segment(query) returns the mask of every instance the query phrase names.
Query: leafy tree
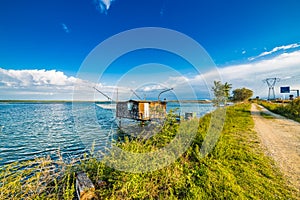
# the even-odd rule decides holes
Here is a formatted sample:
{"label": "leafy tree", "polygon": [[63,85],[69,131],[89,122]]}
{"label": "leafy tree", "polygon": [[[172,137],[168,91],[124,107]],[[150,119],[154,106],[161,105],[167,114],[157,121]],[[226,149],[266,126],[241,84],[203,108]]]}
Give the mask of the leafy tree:
{"label": "leafy tree", "polygon": [[245,88],[241,88],[239,89],[235,89],[233,92],[233,100],[236,101],[243,101],[247,100],[253,96],[253,91],[249,89]]}
{"label": "leafy tree", "polygon": [[230,96],[230,91],[232,88],[232,84],[230,84],[226,82],[225,81],[224,87],[225,97],[228,99]]}
{"label": "leafy tree", "polygon": [[231,84],[228,83],[222,84],[221,81],[214,81],[214,87],[213,85],[212,89],[214,93],[214,97],[215,97],[213,100],[214,106],[220,106],[222,104],[226,105],[228,99],[230,95],[230,91],[232,87],[231,88]]}

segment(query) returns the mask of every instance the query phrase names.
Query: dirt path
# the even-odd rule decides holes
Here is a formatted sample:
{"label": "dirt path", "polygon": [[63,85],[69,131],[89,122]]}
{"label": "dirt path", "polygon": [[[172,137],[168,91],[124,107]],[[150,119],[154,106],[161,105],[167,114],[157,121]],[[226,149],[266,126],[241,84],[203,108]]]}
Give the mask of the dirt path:
{"label": "dirt path", "polygon": [[267,154],[271,156],[275,161],[286,177],[290,184],[296,188],[300,193],[300,123],[287,119],[281,116],[275,114],[256,104],[252,104],[251,111],[255,125],[255,130],[258,134],[261,140],[263,145],[267,149]]}

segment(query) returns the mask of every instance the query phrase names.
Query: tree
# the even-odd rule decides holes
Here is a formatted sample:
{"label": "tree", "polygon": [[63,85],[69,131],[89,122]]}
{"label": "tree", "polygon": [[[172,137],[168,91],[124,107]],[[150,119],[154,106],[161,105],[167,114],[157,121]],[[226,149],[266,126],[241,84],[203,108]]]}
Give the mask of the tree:
{"label": "tree", "polygon": [[233,100],[236,101],[243,101],[247,100],[253,96],[253,91],[249,89],[245,88],[241,88],[239,89],[235,89],[233,92]]}
{"label": "tree", "polygon": [[230,96],[230,91],[232,88],[232,84],[230,84],[226,82],[225,81],[224,87],[225,97],[228,99]]}
{"label": "tree", "polygon": [[222,104],[226,105],[228,99],[230,95],[230,91],[232,87],[231,88],[231,84],[228,83],[222,84],[221,81],[214,81],[214,87],[213,85],[212,89],[214,93],[214,97],[215,97],[213,100],[214,106],[220,106]]}

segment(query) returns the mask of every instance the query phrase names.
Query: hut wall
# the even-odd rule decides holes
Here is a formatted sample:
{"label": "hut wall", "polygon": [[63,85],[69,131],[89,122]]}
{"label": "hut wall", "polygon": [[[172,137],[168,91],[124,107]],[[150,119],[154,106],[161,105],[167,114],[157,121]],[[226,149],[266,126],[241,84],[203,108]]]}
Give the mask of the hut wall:
{"label": "hut wall", "polygon": [[116,114],[117,117],[121,118],[138,119],[139,117],[139,113],[138,106],[137,102],[129,101],[127,102],[119,102],[117,103]]}
{"label": "hut wall", "polygon": [[150,105],[150,118],[164,118],[166,115],[166,102],[151,102]]}
{"label": "hut wall", "polygon": [[137,101],[129,100],[131,101],[123,102],[119,102],[117,103],[116,116],[120,118],[126,118],[138,120],[148,120],[153,119],[164,118],[166,115],[166,102],[155,102],[141,101]]}

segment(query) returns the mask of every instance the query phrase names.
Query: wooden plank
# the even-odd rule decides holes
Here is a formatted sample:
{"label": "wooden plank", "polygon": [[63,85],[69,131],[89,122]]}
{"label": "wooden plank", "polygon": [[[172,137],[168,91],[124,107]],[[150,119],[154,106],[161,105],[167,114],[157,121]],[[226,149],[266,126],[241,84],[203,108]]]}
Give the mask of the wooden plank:
{"label": "wooden plank", "polygon": [[166,102],[151,102],[150,105],[150,118],[161,119],[165,118],[166,114]]}
{"label": "wooden plank", "polygon": [[95,193],[95,187],[92,182],[87,176],[86,173],[82,172],[78,172],[76,178],[76,192],[79,200],[88,200],[97,199]]}

